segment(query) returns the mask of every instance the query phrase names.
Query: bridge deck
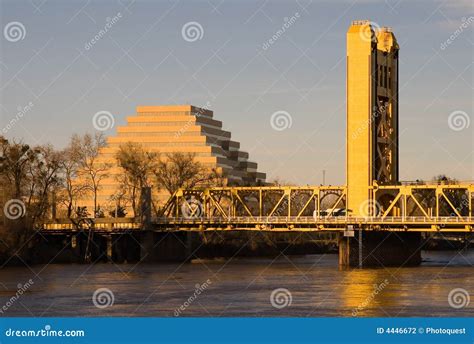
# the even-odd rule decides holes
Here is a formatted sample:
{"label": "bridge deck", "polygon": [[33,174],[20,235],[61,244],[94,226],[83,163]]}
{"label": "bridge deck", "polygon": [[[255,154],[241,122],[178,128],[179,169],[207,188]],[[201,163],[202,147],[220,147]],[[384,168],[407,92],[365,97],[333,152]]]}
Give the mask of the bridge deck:
{"label": "bridge deck", "polygon": [[[442,184],[378,185],[374,182],[372,199],[355,212],[347,207],[347,191],[345,186],[304,186],[222,187],[181,189],[173,194],[163,208],[163,216],[153,218],[148,214],[147,228],[159,231],[232,230],[251,230],[274,231],[288,230],[303,231],[344,231],[350,226],[367,230],[446,232],[472,232],[474,227],[474,183]],[[45,233],[87,230],[91,228],[95,231],[116,232],[143,229],[140,219],[126,218],[96,219],[63,219],[46,222],[38,229]],[[368,216],[355,216],[361,213]],[[147,206],[148,212],[152,207]]]}
{"label": "bridge deck", "polygon": [[[355,229],[360,228],[367,230],[405,231],[444,232],[472,232],[474,228],[474,217],[448,217],[428,218],[419,216],[415,217],[340,217],[336,216],[316,218],[307,216],[293,217],[278,216],[272,217],[250,217],[242,216],[226,218],[222,217],[198,218],[169,218],[165,217],[153,219],[149,225],[150,230],[163,231],[228,230],[295,231],[345,231],[350,225]],[[45,223],[39,230],[43,233],[57,233],[74,232],[93,229],[98,232],[109,232],[140,231],[143,227],[141,222],[132,218],[124,218],[120,219],[89,219],[80,224],[75,224],[68,220],[58,220]]]}

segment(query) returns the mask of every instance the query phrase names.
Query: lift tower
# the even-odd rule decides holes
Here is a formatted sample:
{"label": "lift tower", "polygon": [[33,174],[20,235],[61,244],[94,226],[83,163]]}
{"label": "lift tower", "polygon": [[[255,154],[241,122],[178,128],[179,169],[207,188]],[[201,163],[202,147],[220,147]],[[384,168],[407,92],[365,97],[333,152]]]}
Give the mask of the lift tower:
{"label": "lift tower", "polygon": [[375,182],[379,184],[396,184],[399,178],[398,157],[398,56],[399,46],[390,28],[380,28],[369,21],[353,21],[347,33],[347,51],[346,104],[347,108],[346,161],[347,208],[351,210],[353,216],[374,216],[382,204],[376,203],[372,199],[371,188]]}

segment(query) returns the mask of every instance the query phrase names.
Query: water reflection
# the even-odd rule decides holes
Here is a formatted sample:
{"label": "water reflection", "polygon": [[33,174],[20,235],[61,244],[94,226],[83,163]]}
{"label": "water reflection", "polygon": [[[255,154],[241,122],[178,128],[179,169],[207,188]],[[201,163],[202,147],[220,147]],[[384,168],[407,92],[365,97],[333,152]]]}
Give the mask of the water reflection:
{"label": "water reflection", "polygon": [[[181,316],[420,316],[474,316],[474,301],[469,306],[459,309],[450,308],[447,299],[449,292],[455,288],[463,288],[469,291],[474,299],[474,250],[460,252],[423,253],[424,261],[421,267],[338,270],[337,255],[317,255],[291,258],[282,256],[276,259],[259,258],[224,260],[196,260],[189,264],[129,265],[102,264],[96,265],[55,265],[27,268],[11,267],[0,270],[0,306],[6,304],[17,291],[18,284],[33,279],[35,283],[3,312],[2,316],[174,316],[177,312]],[[92,303],[92,294],[99,288],[108,288],[114,293],[114,304],[101,310]],[[273,290],[285,287],[291,294],[291,300],[286,307],[280,308],[273,307],[270,298]],[[196,294],[196,286],[208,281],[212,282],[201,292]]]}

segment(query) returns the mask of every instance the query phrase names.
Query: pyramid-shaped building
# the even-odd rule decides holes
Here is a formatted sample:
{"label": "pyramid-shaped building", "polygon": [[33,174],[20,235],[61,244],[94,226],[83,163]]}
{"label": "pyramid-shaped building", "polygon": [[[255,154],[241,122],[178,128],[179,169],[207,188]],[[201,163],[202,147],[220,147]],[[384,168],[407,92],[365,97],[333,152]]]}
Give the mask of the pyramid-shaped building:
{"label": "pyramid-shaped building", "polygon": [[[176,152],[193,153],[196,161],[204,167],[221,172],[227,185],[260,185],[265,183],[266,173],[258,172],[256,163],[248,160],[250,154],[240,150],[240,143],[231,139],[231,132],[222,129],[222,122],[214,119],[212,111],[190,105],[175,105],[171,106],[137,106],[137,115],[127,117],[127,125],[117,127],[117,136],[112,136],[107,139],[107,147],[101,150],[101,161],[106,161],[114,165],[112,169],[113,174],[102,183],[98,196],[98,203],[102,208],[112,205],[111,199],[120,187],[116,175],[119,171],[115,157],[117,151],[122,144],[132,142],[141,144],[146,151],[155,152],[162,154]],[[160,202],[170,195],[159,195]]]}

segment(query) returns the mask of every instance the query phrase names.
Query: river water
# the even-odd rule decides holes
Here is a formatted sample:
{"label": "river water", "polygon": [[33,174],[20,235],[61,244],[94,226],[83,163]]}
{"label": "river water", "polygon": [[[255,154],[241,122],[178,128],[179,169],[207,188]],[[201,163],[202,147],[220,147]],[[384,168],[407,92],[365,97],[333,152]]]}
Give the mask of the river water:
{"label": "river water", "polygon": [[[271,258],[246,258],[199,260],[183,264],[114,264],[76,265],[56,264],[28,267],[9,267],[0,269],[0,316],[245,316],[255,317],[266,316],[349,316],[474,316],[474,250],[467,251],[423,252],[423,263],[420,267],[406,268],[388,268],[339,270],[337,262],[337,255],[331,254]],[[458,298],[453,308],[448,301],[449,293],[456,288],[461,288],[470,294],[471,301],[468,305],[466,296],[456,290]],[[20,297],[15,298],[20,282],[22,289]],[[104,297],[96,297],[93,303],[93,295],[96,290]],[[25,286],[31,278],[33,284]]]}

